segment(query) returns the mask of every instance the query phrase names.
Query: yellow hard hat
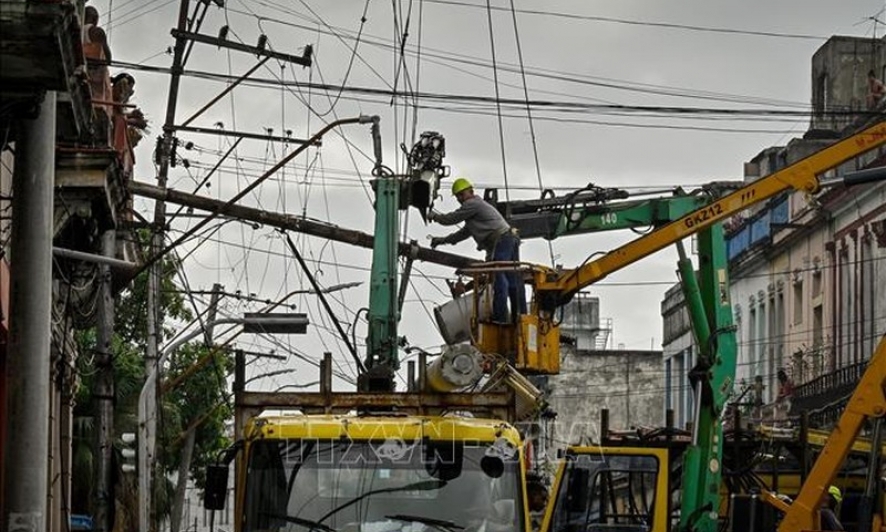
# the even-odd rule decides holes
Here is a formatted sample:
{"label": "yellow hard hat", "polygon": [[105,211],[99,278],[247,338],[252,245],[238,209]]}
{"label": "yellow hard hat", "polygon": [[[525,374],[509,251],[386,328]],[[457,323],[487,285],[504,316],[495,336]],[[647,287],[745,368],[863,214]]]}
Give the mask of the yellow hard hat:
{"label": "yellow hard hat", "polygon": [[461,192],[465,190],[473,188],[472,183],[467,179],[463,177],[459,177],[453,182],[451,190],[453,195],[456,195]]}
{"label": "yellow hard hat", "polygon": [[828,492],[835,500],[835,501],[839,503],[842,502],[842,495],[841,490],[837,487],[832,485],[828,488]]}

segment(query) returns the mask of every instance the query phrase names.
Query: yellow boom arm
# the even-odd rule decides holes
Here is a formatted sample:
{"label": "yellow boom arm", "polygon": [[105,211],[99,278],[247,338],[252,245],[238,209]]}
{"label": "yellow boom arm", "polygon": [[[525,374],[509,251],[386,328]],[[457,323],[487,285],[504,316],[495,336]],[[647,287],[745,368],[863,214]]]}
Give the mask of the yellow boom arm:
{"label": "yellow boom arm", "polygon": [[867,419],[881,417],[886,413],[886,396],[883,391],[886,384],[886,336],[884,336],[873,356],[868,367],[850,399],[837,425],[832,432],[802,487],[795,501],[787,508],[785,516],[778,529],[779,532],[796,532],[820,529],[819,508],[824,494],[837,474],[850,451],[857,436]]}
{"label": "yellow boom arm", "polygon": [[579,290],[604,278],[608,275],[649,255],[694,234],[755,204],[773,197],[784,191],[792,189],[812,194],[817,193],[821,185],[818,175],[886,142],[886,121],[881,121],[871,127],[815,153],[783,169],[736,190],[708,205],[607,253],[603,256],[576,269],[563,271],[557,275],[539,275],[536,279],[536,290],[543,300],[549,297],[552,301],[542,302],[545,307],[556,306],[566,301]]}

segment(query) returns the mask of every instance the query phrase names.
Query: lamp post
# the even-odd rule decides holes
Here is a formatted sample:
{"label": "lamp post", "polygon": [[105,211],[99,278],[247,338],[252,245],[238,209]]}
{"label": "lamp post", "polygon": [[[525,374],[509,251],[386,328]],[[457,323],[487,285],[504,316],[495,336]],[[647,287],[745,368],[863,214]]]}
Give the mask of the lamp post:
{"label": "lamp post", "polygon": [[263,313],[255,313],[239,318],[220,318],[206,323],[204,328],[195,330],[162,349],[157,359],[157,363],[149,368],[147,376],[139,397],[138,410],[138,472],[139,476],[138,491],[140,495],[139,516],[139,530],[146,532],[151,530],[152,490],[151,476],[153,471],[156,441],[157,383],[162,366],[171,353],[203,333],[204,329],[227,324],[242,325],[245,333],[305,334],[309,320],[305,314]]}

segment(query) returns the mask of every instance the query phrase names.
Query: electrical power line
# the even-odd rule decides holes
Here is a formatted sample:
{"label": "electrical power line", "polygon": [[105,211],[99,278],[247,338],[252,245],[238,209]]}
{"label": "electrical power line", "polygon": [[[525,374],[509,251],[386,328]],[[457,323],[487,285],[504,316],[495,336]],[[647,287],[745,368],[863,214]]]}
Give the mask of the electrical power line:
{"label": "electrical power line", "polygon": [[[536,99],[527,101],[522,99],[499,98],[469,94],[435,93],[430,92],[404,93],[411,98],[435,102],[485,104],[490,106],[501,105],[508,106],[518,110],[528,105],[537,110],[542,109],[559,112],[586,112],[610,114],[615,113],[648,116],[662,116],[667,117],[682,116],[727,118],[768,117],[809,118],[813,113],[811,108],[801,110],[789,109],[718,108],[706,107],[624,105],[620,104],[595,104],[562,100],[544,100]],[[271,86],[277,88],[281,85],[325,91],[332,93],[344,92],[388,98],[405,94],[387,89],[355,86],[345,87],[337,85],[297,82],[287,82],[279,79],[257,78],[249,78],[244,84],[250,86]],[[239,79],[234,76],[195,70],[186,70],[182,75],[227,83]],[[164,74],[169,72],[169,68],[137,64],[115,60],[109,63],[114,66]],[[865,115],[878,116],[872,112],[833,109],[826,112],[827,116],[842,117],[851,117]]]}
{"label": "electrical power line", "polygon": [[[789,39],[812,40],[820,42],[826,41],[828,37],[806,34],[799,34],[753,30],[748,30],[659,22],[634,20],[610,17],[583,15],[572,13],[536,10],[521,9],[516,11],[522,14],[542,16],[576,21],[599,22],[646,27],[653,27],[698,32],[728,34],[761,37],[768,37]],[[454,0],[426,0],[431,3],[479,9],[483,9],[481,5]],[[492,10],[507,11],[507,8],[493,7]]]}
{"label": "electrical power line", "polygon": [[[615,88],[636,92],[681,97],[750,103],[765,105],[788,105],[798,107],[808,107],[807,103],[781,101],[772,99],[688,89],[664,85],[612,79],[598,76],[592,76],[536,67],[526,68],[528,75],[560,81],[586,84],[603,88]],[[453,63],[490,69],[491,65],[485,60],[478,57],[427,47],[423,53],[425,60],[448,67]],[[305,30],[312,31],[312,27],[304,24],[294,23],[277,18],[261,17],[254,13],[243,13],[267,21]],[[328,29],[327,33],[341,40],[347,38],[354,39],[353,35],[349,35],[349,31],[343,28],[330,26],[323,22]],[[385,48],[391,48],[382,38],[366,35],[362,40],[369,45]],[[503,62],[498,68],[513,73],[518,73],[518,65]],[[281,9],[280,12],[302,18],[306,18],[290,10]],[[308,22],[315,24],[320,23],[307,17]],[[406,46],[405,51],[418,54]]]}

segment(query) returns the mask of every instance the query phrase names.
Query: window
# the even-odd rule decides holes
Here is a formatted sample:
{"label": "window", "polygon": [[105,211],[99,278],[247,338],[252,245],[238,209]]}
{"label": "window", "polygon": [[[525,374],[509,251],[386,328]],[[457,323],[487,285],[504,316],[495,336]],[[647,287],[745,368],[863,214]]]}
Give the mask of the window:
{"label": "window", "polygon": [[[778,343],[780,342],[778,327],[778,319],[779,307],[777,306],[774,292],[770,291],[769,295],[768,332],[768,339],[766,349],[767,364],[766,365],[767,387],[769,394],[769,401],[774,401],[776,396],[776,380]],[[774,289],[770,284],[770,290]]]}
{"label": "window", "polygon": [[684,372],[682,378],[682,388],[684,391],[684,424],[694,420],[693,415],[695,410],[694,405],[695,398],[692,390],[691,383],[689,379],[689,373],[691,369],[695,367],[695,355],[693,347],[690,346],[683,351],[684,361]]}
{"label": "window", "polygon": [[850,277],[850,266],[848,252],[845,247],[840,253],[838,274],[840,291],[839,296],[840,305],[838,311],[838,329],[840,336],[836,346],[837,350],[837,367],[841,368],[852,363],[851,352],[852,342],[851,319],[854,303],[851,289],[852,285]]}
{"label": "window", "polygon": [[828,89],[828,76],[827,72],[823,72],[817,77],[813,93],[813,105],[815,117],[820,119],[824,118],[824,111],[828,108],[830,97]]}
{"label": "window", "polygon": [[687,420],[687,413],[685,409],[685,399],[686,389],[684,382],[686,379],[687,372],[684,366],[684,357],[682,351],[674,357],[676,362],[675,375],[675,401],[674,405],[675,413],[675,423],[679,426],[683,426]]}
{"label": "window", "polygon": [[803,288],[804,285],[802,280],[793,283],[793,319],[792,324],[797,325],[802,324],[803,320],[803,311],[804,307]]}
{"label": "window", "polygon": [[748,329],[749,332],[748,337],[747,350],[749,354],[748,365],[750,378],[753,379],[756,375],[756,363],[757,357],[756,352],[758,335],[756,331],[757,323],[757,312],[755,307],[751,307],[749,314]]}
{"label": "window", "polygon": [[757,350],[757,361],[756,376],[762,376],[765,372],[765,368],[766,350],[769,339],[767,335],[766,322],[767,315],[766,312],[766,306],[761,295],[761,302],[758,311],[758,319],[757,326],[758,330],[757,334],[758,340],[756,348]]}
{"label": "window", "polygon": [[797,350],[793,355],[793,372],[794,382],[798,384],[804,382],[804,354],[803,350]]}
{"label": "window", "polygon": [[819,263],[815,261],[815,269],[812,274],[812,293],[811,297],[814,299],[822,296],[822,274],[819,268]]}
{"label": "window", "polygon": [[453,529],[474,526],[489,530],[505,529],[523,532],[522,488],[517,448],[504,441],[467,443],[448,440],[405,441],[397,439],[360,441],[343,439],[327,440],[269,440],[252,442],[249,452],[245,499],[246,515],[244,530],[248,532],[288,532],[306,528],[345,530],[389,530],[390,515],[412,516],[456,523]]}
{"label": "window", "polygon": [[[785,297],[783,287],[783,283],[777,283],[776,306],[776,314],[774,338],[775,354],[775,370],[779,369],[785,366],[785,349],[786,329],[785,325],[786,319]],[[777,390],[777,385],[772,387]],[[775,374],[776,370],[771,373]]]}
{"label": "window", "polygon": [[872,239],[868,235],[861,241],[861,291],[860,295],[862,308],[861,315],[861,330],[862,358],[867,359],[872,356],[877,335],[875,324],[876,315],[873,302],[875,296],[874,277],[874,259],[872,251]]}
{"label": "window", "polygon": [[656,491],[659,466],[657,458],[650,456],[583,454],[569,457],[559,490],[552,517],[552,530],[556,532],[577,530],[600,532],[647,532],[652,529],[656,504],[666,504],[665,500],[656,500]]}
{"label": "window", "polygon": [[673,385],[672,381],[673,377],[672,370],[672,358],[667,358],[665,361],[665,384],[666,388],[665,409],[669,410],[673,409]]}
{"label": "window", "polygon": [[823,374],[824,337],[823,332],[823,309],[820,303],[813,308],[813,341],[812,364],[813,378],[817,377]]}

